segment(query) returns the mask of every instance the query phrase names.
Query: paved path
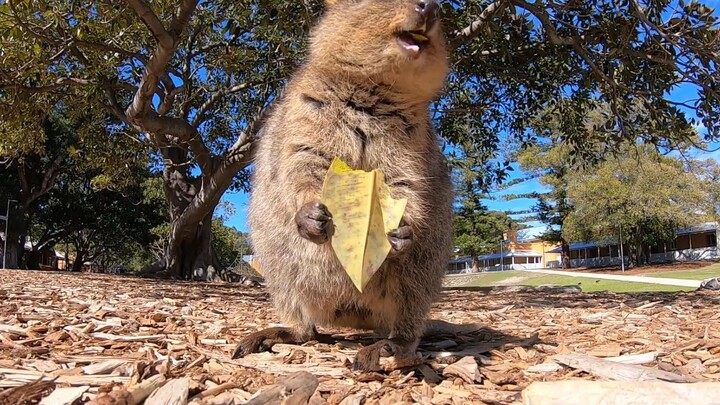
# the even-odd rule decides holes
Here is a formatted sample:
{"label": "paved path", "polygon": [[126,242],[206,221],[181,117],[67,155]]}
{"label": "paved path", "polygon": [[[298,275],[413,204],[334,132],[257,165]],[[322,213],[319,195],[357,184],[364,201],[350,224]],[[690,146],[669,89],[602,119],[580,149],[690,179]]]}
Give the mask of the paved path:
{"label": "paved path", "polygon": [[519,270],[519,271],[557,275],[598,279],[619,280],[619,281],[638,282],[649,283],[666,285],[687,287],[698,288],[703,280],[695,280],[653,277],[639,276],[622,275],[576,272],[539,269],[534,269],[532,270]]}

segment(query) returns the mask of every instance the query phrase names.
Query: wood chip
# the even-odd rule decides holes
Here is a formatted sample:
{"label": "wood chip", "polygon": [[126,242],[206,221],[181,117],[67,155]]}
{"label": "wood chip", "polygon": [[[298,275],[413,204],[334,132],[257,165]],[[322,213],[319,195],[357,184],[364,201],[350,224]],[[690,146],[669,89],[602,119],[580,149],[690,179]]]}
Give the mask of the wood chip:
{"label": "wood chip", "polygon": [[23,328],[11,325],[0,324],[0,332],[9,333],[14,334],[20,336],[27,337],[29,336],[26,330]]}
{"label": "wood chip", "polygon": [[526,369],[526,371],[534,373],[549,373],[558,371],[563,368],[559,364],[552,362],[554,363],[543,363],[531,366]]}
{"label": "wood chip", "polygon": [[603,359],[606,360],[624,364],[638,365],[642,365],[652,363],[655,361],[659,354],[658,352],[650,352],[646,353],[630,355],[626,355],[614,357],[610,357]]}
{"label": "wood chip", "polygon": [[307,372],[298,372],[281,379],[278,383],[258,392],[259,393],[246,404],[249,405],[260,405],[277,403],[282,399],[284,403],[302,404],[307,403],[309,399],[313,394],[319,383],[318,378]]}
{"label": "wood chip", "polygon": [[147,342],[156,341],[162,339],[166,337],[165,335],[157,335],[135,336],[122,336],[105,333],[92,333],[91,336],[95,337],[95,338],[121,342],[138,342],[149,341]]}
{"label": "wood chip", "polygon": [[179,378],[177,379],[169,380],[166,384],[156,390],[145,400],[144,405],[186,405],[188,401],[189,380],[186,378]]}
{"label": "wood chip", "polygon": [[126,360],[118,359],[111,359],[89,365],[82,368],[83,373],[87,375],[108,374],[110,373],[127,362]]}
{"label": "wood chip", "polygon": [[39,405],[68,405],[73,404],[76,400],[80,399],[85,392],[91,387],[87,386],[81,386],[79,387],[74,387],[58,388],[55,390],[48,396],[44,398],[40,401]]}
{"label": "wood chip", "polygon": [[[272,351],[248,355],[240,360],[228,357],[234,345],[249,332],[280,324],[263,287],[208,283],[174,282],[98,274],[0,270],[0,384],[0,404],[38,403],[60,388],[90,387],[73,405],[83,401],[92,405],[140,405],[167,383],[167,378],[186,379],[189,405],[243,405],[279,387],[286,400],[317,405],[360,402],[374,405],[418,403],[422,405],[480,403],[503,405],[518,404],[519,393],[537,380],[596,381],[612,378],[655,378],[658,371],[670,373],[673,379],[720,383],[720,292],[646,293],[563,293],[561,289],[446,290],[431,311],[432,325],[418,347],[419,364],[393,371],[359,373],[350,369],[358,349],[378,341],[383,335],[343,329],[322,329],[333,336],[334,344],[311,342],[300,345],[276,345]],[[610,374],[563,366],[552,359],[554,355],[594,353],[604,357],[595,359],[612,365]],[[318,385],[309,395],[282,387],[283,379],[303,371],[317,377]],[[469,360],[473,358],[483,378],[481,384],[451,372],[455,363]],[[615,367],[640,367],[628,373]],[[306,392],[315,384],[312,378]]]}
{"label": "wood chip", "polygon": [[339,404],[340,405],[360,405],[365,398],[365,394],[356,394],[345,397]]}
{"label": "wood chip", "polygon": [[601,359],[586,355],[577,353],[578,354],[561,354],[553,356],[555,361],[573,368],[582,370],[599,377],[611,380],[630,381],[655,380],[660,380],[674,382],[695,382],[695,379],[660,370],[653,369],[640,366],[618,363]]}
{"label": "wood chip", "polygon": [[443,376],[453,376],[458,377],[470,384],[477,382],[481,382],[482,377],[479,371],[478,365],[473,356],[467,356],[454,363],[446,367],[443,371]]}
{"label": "wood chip", "polygon": [[716,403],[720,389],[720,383],[712,382],[689,384],[681,384],[658,381],[597,381],[567,380],[565,381],[535,382],[522,392],[523,405],[587,404],[622,405],[690,404],[711,404]]}

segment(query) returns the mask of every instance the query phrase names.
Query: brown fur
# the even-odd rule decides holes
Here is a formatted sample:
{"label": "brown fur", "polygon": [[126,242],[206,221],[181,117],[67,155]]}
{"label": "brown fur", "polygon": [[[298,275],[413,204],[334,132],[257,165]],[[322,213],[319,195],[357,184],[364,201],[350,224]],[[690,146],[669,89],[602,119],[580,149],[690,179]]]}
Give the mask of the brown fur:
{"label": "brown fur", "polygon": [[[258,147],[248,216],[255,257],[265,276],[278,315],[293,333],[297,342],[315,337],[315,326],[341,326],[378,330],[405,344],[403,350],[414,351],[423,330],[429,308],[438,294],[449,257],[452,197],[448,171],[429,121],[428,105],[443,87],[448,69],[444,40],[438,23],[427,34],[431,42],[417,57],[413,57],[397,43],[396,33],[415,29],[422,22],[412,0],[341,0],[333,2],[312,33],[310,51],[306,63],[295,73],[265,126]],[[329,242],[315,243],[300,235],[295,220],[296,212],[308,202],[319,201],[324,176],[334,155],[356,169],[382,169],[395,198],[403,197],[408,199],[404,220],[413,230],[413,241],[405,254],[389,257],[361,294],[357,291],[337,260]]]}

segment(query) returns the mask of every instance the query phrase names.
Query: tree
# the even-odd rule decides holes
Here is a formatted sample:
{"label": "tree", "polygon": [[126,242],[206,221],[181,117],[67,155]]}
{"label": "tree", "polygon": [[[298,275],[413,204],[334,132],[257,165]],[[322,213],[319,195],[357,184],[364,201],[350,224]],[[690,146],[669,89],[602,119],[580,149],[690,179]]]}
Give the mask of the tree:
{"label": "tree", "polygon": [[[532,128],[533,120],[546,111],[578,117],[603,105],[609,106],[591,135],[586,131],[568,131],[564,140],[574,152],[570,157],[572,161],[582,161],[597,139],[611,148],[617,148],[625,141],[634,142],[639,139],[652,144],[678,143],[688,134],[693,112],[709,129],[705,140],[716,139],[720,130],[715,124],[720,110],[717,73],[720,50],[717,13],[700,2],[666,1],[657,0],[528,2],[523,0],[456,1],[443,8],[450,33],[450,43],[455,46],[453,68],[446,96],[438,101],[439,127],[446,138],[478,159],[478,185],[488,187],[494,175],[504,170],[488,158],[508,136],[526,144],[536,143],[537,139]],[[687,99],[675,97],[672,92],[680,86],[687,91]]]}
{"label": "tree", "polygon": [[647,264],[649,260],[649,248],[674,239],[676,228],[691,225],[714,213],[706,198],[706,188],[699,177],[680,159],[662,155],[650,147],[630,146],[624,148],[623,153],[604,162],[596,168],[569,175],[567,194],[574,208],[563,224],[563,237],[572,240],[617,240],[620,232],[632,247],[632,262],[638,265]]}
{"label": "tree", "polygon": [[503,232],[517,226],[507,214],[499,211],[488,211],[486,206],[470,204],[462,206],[456,213],[453,221],[454,231],[454,237],[453,246],[459,250],[463,254],[471,257],[471,267],[473,272],[477,272],[479,264],[477,259],[478,255],[490,252],[499,245],[503,238]]}
{"label": "tree", "polygon": [[249,247],[248,236],[233,227],[228,226],[223,223],[223,218],[215,217],[213,221],[212,229],[213,233],[213,247],[216,251],[220,262],[224,268],[230,268],[235,266],[242,258],[242,256],[250,253]]}
{"label": "tree", "polygon": [[571,268],[569,241],[563,237],[563,225],[568,215],[572,212],[573,208],[567,196],[567,175],[572,168],[569,157],[570,147],[566,144],[550,142],[546,144],[528,147],[520,152],[518,158],[522,170],[530,174],[530,178],[537,178],[541,184],[550,188],[548,192],[540,193],[535,192],[531,196],[537,198],[537,203],[531,210],[537,214],[538,219],[548,226],[546,231],[541,235],[541,239],[553,243],[560,243],[562,251],[562,268]]}
{"label": "tree", "polygon": [[[171,219],[170,237],[160,264],[177,277],[217,278],[217,261],[211,247],[211,220],[214,209],[227,188],[247,186],[247,171],[262,118],[304,49],[310,21],[322,8],[319,1],[295,2],[252,0],[241,2],[184,0],[180,2],[132,0],[124,2],[6,1],[0,8],[0,118],[19,128],[31,128],[58,96],[77,110],[114,116],[111,130],[152,146],[162,170]],[[720,100],[717,89],[718,31],[712,10],[696,2],[650,0],[563,2],[512,0],[457,0],[443,3],[444,22],[454,56],[453,69],[445,96],[436,103],[436,123],[443,137],[466,152],[467,166],[475,168],[477,186],[485,188],[508,168],[491,162],[501,135],[506,134],[533,141],[525,132],[529,118],[566,96],[582,109],[605,100],[612,108],[601,128],[608,138],[660,140],[641,128],[666,129],[669,137],[678,138],[691,121],[678,106],[688,106],[710,129],[708,137],[717,137]],[[698,94],[696,103],[677,102],[668,95],[679,84],[687,84]],[[632,111],[639,104],[650,113],[638,116]],[[581,146],[585,138],[572,138],[567,141]]]}
{"label": "tree", "polygon": [[12,206],[8,234],[8,267],[26,267],[37,268],[36,260],[40,250],[52,246],[61,238],[67,235],[66,230],[59,228],[50,230],[33,241],[28,257],[24,257],[24,245],[39,212],[47,203],[50,193],[64,174],[77,168],[92,168],[102,175],[98,179],[107,184],[114,183],[121,185],[127,178],[127,162],[143,162],[135,153],[138,149],[121,141],[116,142],[111,148],[106,137],[103,142],[95,143],[94,135],[103,133],[102,127],[98,128],[81,115],[72,118],[64,106],[56,106],[51,113],[46,113],[40,118],[39,127],[32,129],[23,140],[16,139],[15,135],[25,133],[22,127],[14,127],[5,122],[0,122],[6,136],[0,137],[0,192],[2,196],[17,201]]}
{"label": "tree", "polygon": [[79,272],[84,261],[104,261],[106,264],[116,251],[126,250],[127,244],[148,245],[154,237],[151,232],[154,227],[165,221],[164,201],[150,200],[144,198],[143,184],[151,175],[142,161],[129,165],[128,176],[121,185],[107,185],[102,170],[80,165],[65,170],[49,193],[47,200],[38,211],[34,221],[40,244],[50,247],[62,241],[72,244],[75,259],[71,270]]}
{"label": "tree", "polygon": [[453,248],[458,253],[470,256],[472,272],[477,272],[479,264],[477,258],[479,254],[490,252],[503,240],[503,232],[509,229],[517,229],[521,226],[504,212],[496,211],[489,211],[487,206],[483,205],[480,200],[487,196],[475,186],[474,180],[475,175],[473,170],[465,166],[470,159],[460,160],[460,164],[453,172],[455,195],[455,214],[453,220]]}
{"label": "tree", "polygon": [[689,166],[688,170],[696,175],[704,186],[704,190],[708,207],[708,213],[713,221],[720,222],[720,163],[714,159],[694,159],[687,162]]}
{"label": "tree", "polygon": [[0,46],[4,65],[16,67],[0,76],[0,99],[2,107],[11,107],[12,112],[1,117],[15,123],[32,121],[33,113],[12,116],[32,104],[35,113],[59,97],[77,108],[97,115],[110,114],[114,120],[110,129],[153,147],[158,164],[163,168],[164,190],[171,218],[170,236],[162,264],[174,277],[218,279],[220,269],[211,248],[211,220],[214,209],[226,189],[246,185],[247,173],[243,171],[251,161],[253,140],[267,106],[277,95],[279,84],[296,64],[297,54],[311,18],[318,11],[300,2],[259,1],[249,4],[227,1],[216,1],[199,5],[197,0],[147,2],[135,0],[120,5],[112,2],[89,3],[32,1],[27,3],[13,1],[0,5]]}

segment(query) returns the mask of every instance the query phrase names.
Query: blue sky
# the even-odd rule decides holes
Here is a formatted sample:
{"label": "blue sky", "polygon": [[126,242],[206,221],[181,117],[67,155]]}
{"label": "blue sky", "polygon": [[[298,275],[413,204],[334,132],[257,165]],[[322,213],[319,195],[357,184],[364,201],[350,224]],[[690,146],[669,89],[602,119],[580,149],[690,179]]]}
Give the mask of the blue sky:
{"label": "blue sky", "polygon": [[[234,227],[243,232],[249,232],[246,221],[247,208],[249,194],[242,192],[226,192],[222,199],[233,204],[237,213],[226,221],[227,225]],[[510,211],[519,211],[529,209],[537,202],[533,199],[518,199],[510,201],[492,200],[483,201],[491,210]],[[522,194],[535,191],[540,192],[548,190],[536,180],[530,180],[510,187],[491,195],[496,197],[508,194]],[[696,91],[688,86],[682,86],[672,93],[670,98],[677,100],[687,100],[697,97]],[[694,157],[703,158],[711,158],[720,161],[720,142],[716,142],[709,145],[710,152],[697,151]],[[543,232],[546,227],[540,221],[526,223],[530,228],[522,231],[525,237],[535,236]],[[720,16],[720,0],[704,0],[704,4],[716,9],[714,14]],[[507,181],[524,176],[517,164],[513,164],[513,169]],[[689,117],[695,117],[693,111],[685,110]],[[706,130],[702,127],[697,127],[701,135]],[[524,215],[516,215],[519,217]]]}

